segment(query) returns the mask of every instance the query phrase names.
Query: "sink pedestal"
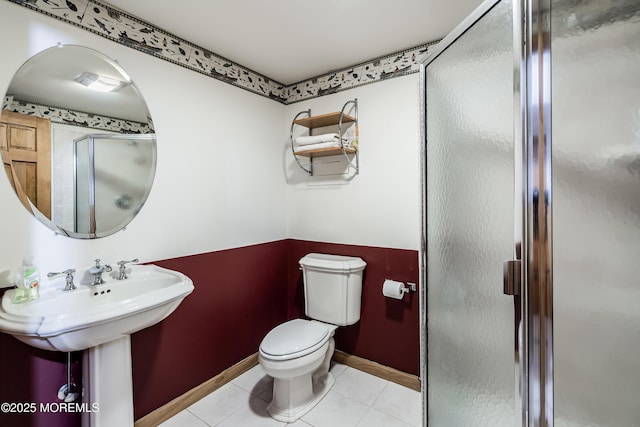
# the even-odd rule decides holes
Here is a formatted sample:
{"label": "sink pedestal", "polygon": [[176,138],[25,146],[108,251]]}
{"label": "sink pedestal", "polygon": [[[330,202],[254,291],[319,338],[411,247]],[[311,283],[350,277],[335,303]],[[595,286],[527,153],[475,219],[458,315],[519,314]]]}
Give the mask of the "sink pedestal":
{"label": "sink pedestal", "polygon": [[134,426],[131,345],[130,335],[126,335],[113,341],[92,347],[84,351],[83,358],[83,379],[84,385],[83,406],[88,409],[82,414],[82,427],[130,427]]}

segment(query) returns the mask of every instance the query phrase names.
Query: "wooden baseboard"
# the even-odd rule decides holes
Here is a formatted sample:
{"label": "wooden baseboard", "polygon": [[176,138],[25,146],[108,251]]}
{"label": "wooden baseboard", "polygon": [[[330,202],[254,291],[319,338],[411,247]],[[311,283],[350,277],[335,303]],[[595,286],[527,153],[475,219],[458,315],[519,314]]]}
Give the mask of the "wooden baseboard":
{"label": "wooden baseboard", "polygon": [[258,364],[258,353],[254,354],[246,358],[219,374],[171,401],[136,421],[134,427],[154,427],[167,420],[232,380]]}
{"label": "wooden baseboard", "polygon": [[[136,421],[134,427],[154,427],[167,420],[245,372],[258,364],[258,353],[254,353],[221,373],[185,393]],[[388,367],[366,359],[336,350],[333,356],[334,361],[401,385],[417,391],[421,390],[419,377]]]}
{"label": "wooden baseboard", "polygon": [[336,350],[332,359],[337,362],[351,367],[384,379],[401,385],[419,392],[421,391],[420,377],[400,371],[357,356],[352,355]]}

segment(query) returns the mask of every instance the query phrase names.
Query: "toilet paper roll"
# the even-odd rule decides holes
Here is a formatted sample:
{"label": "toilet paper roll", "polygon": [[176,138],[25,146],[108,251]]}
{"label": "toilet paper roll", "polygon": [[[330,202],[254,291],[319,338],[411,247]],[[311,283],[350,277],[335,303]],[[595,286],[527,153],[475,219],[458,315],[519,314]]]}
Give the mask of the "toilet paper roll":
{"label": "toilet paper roll", "polygon": [[383,283],[383,296],[398,299],[402,299],[405,292],[404,283],[387,279]]}

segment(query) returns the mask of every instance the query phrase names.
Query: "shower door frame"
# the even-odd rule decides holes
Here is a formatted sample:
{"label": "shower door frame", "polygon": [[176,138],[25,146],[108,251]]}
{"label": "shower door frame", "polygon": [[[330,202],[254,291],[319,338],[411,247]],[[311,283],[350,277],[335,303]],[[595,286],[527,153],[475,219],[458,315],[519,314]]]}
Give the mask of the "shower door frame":
{"label": "shower door frame", "polygon": [[[551,210],[552,204],[551,179],[551,48],[550,25],[551,0],[512,0],[513,17],[514,183],[514,261],[518,266],[515,287],[508,295],[514,295],[514,400],[516,425],[545,427],[553,425],[553,304]],[[421,264],[422,285],[420,291],[422,336],[421,341],[421,369],[423,405],[423,425],[428,425],[427,382],[428,357],[426,300],[427,296],[426,247],[427,238],[426,215],[426,67],[496,5],[502,0],[487,0],[441,41],[421,65],[420,76],[421,139],[422,201]],[[500,284],[496,284],[496,292],[500,292]],[[505,269],[505,294],[507,274]]]}

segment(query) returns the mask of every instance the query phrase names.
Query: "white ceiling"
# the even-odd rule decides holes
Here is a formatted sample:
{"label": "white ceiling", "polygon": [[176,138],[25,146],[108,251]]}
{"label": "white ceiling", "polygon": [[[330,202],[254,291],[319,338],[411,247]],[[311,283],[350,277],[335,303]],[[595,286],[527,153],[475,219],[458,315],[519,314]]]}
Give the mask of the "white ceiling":
{"label": "white ceiling", "polygon": [[442,38],[478,6],[483,0],[326,0],[322,1],[300,0],[188,0],[160,2],[156,0],[108,0],[108,4],[179,37],[284,84],[290,84]]}

